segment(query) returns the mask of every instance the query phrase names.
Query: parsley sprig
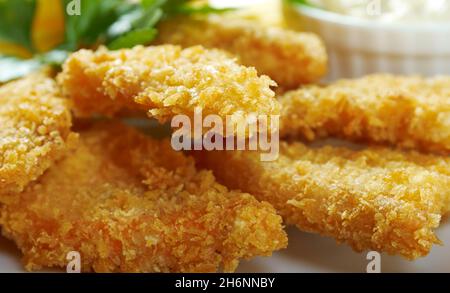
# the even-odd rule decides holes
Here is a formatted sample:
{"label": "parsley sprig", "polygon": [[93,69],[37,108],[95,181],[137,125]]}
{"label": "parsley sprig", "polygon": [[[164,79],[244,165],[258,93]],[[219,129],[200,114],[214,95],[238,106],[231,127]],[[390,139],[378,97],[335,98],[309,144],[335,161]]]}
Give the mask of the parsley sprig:
{"label": "parsley sprig", "polygon": [[68,54],[81,48],[94,48],[102,44],[113,50],[132,47],[141,44],[149,44],[157,35],[156,25],[162,20],[180,14],[199,14],[223,12],[223,9],[216,9],[193,0],[144,0],[136,1],[114,0],[80,0],[80,15],[68,15],[65,9],[73,0],[61,0],[64,16],[64,40],[47,52],[39,52],[33,45],[32,38],[33,20],[36,14],[38,0],[0,0],[0,45],[4,43],[26,49],[33,57],[29,59],[22,59],[16,56],[0,55],[0,82],[6,82],[27,74],[46,64],[59,65],[67,58]]}
{"label": "parsley sprig", "polygon": [[306,0],[288,0],[291,2],[307,6],[314,6],[310,1]]}

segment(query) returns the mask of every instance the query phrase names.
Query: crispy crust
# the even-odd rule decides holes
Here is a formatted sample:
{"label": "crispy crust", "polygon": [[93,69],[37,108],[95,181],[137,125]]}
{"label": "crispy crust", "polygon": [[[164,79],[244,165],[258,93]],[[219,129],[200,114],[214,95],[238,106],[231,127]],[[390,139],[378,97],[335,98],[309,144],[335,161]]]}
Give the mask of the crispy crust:
{"label": "crispy crust", "polygon": [[4,206],[1,211],[1,223],[4,235],[14,240],[25,255],[24,260],[27,269],[32,270],[48,267],[63,267],[67,265],[66,254],[71,251],[80,251],[83,271],[110,272],[210,272],[222,268],[226,271],[233,271],[241,258],[249,258],[259,255],[271,255],[272,251],[283,248],[288,244],[281,219],[269,203],[260,203],[251,195],[227,190],[216,182],[210,171],[196,171],[193,160],[172,150],[168,141],[156,141],[122,125],[108,123],[82,131],[79,146],[70,156],[55,165],[13,203]]}
{"label": "crispy crust", "polygon": [[67,101],[63,99],[54,81],[43,73],[38,73],[0,87],[0,201],[4,201],[9,194],[22,191],[29,182],[38,178],[52,163],[63,155],[75,137],[70,131],[71,123],[71,117]]}
{"label": "crispy crust", "polygon": [[196,155],[200,165],[212,169],[217,178],[228,187],[235,188],[254,194],[258,199],[270,202],[280,213],[288,224],[292,224],[304,231],[318,233],[335,238],[339,242],[346,242],[359,252],[368,249],[402,255],[409,259],[414,259],[428,254],[433,244],[439,242],[433,231],[438,227],[442,215],[450,210],[450,159],[436,156],[428,156],[412,152],[408,153],[373,147],[360,151],[331,147],[313,149],[299,143],[288,144],[282,142],[279,161],[271,162],[260,162],[258,153],[252,152],[203,152]]}
{"label": "crispy crust", "polygon": [[279,115],[281,110],[274,93],[270,88],[275,83],[266,76],[259,77],[255,69],[239,65],[225,53],[217,50],[207,50],[199,46],[182,50],[179,46],[167,45],[163,46],[145,47],[139,46],[132,49],[116,51],[109,51],[103,48],[95,52],[84,50],[72,54],[63,67],[63,71],[58,78],[65,94],[74,100],[76,114],[80,116],[88,116],[96,113],[100,114],[113,115],[125,107],[134,108],[138,107],[147,110],[150,116],[164,122],[178,114],[183,114],[193,117],[195,107],[201,107],[204,115],[215,114],[220,116],[224,122],[227,115],[238,122],[250,113],[265,115]]}
{"label": "crispy crust", "polygon": [[326,87],[311,86],[288,93],[280,98],[283,108],[283,113],[281,119],[281,137],[302,137],[309,140],[330,135],[360,141],[368,141],[380,143],[388,143],[407,148],[450,154],[450,78],[444,77],[425,79],[418,77],[401,77],[389,75],[374,75],[354,80],[343,80]]}
{"label": "crispy crust", "polygon": [[302,33],[276,28],[267,28],[247,20],[224,18],[220,16],[209,16],[201,18],[176,18],[161,23],[158,28],[159,32],[157,42],[159,44],[169,43],[181,45],[185,47],[196,45],[202,45],[209,48],[218,48],[226,50],[236,55],[244,65],[253,66],[261,73],[270,76],[283,88],[290,89],[296,88],[301,84],[316,82],[322,78],[327,72],[327,54],[324,45],[318,36],[310,33]]}

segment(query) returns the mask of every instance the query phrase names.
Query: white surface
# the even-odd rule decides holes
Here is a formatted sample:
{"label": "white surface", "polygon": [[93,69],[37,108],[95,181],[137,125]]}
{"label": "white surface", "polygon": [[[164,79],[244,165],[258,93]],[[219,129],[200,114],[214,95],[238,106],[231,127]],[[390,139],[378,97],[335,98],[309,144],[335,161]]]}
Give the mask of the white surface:
{"label": "white surface", "polygon": [[[238,272],[280,272],[284,273],[293,272],[311,273],[312,272],[325,273],[329,272],[339,273],[344,272],[365,273],[368,262],[366,258],[367,253],[355,253],[347,245],[337,245],[333,239],[305,233],[301,232],[294,228],[288,229],[289,237],[289,245],[288,249],[277,253],[271,258],[261,258],[248,262],[242,262]],[[397,272],[412,273],[434,273],[441,272],[450,273],[450,223],[446,223],[439,229],[438,234],[446,246],[435,246],[429,256],[412,262],[397,256],[390,256],[383,254],[381,260],[381,271],[387,273]]]}
{"label": "white surface", "polygon": [[399,0],[309,0],[306,1],[314,5],[331,11],[349,16],[367,19],[381,20],[387,22],[425,22],[448,21],[450,18],[450,0]]}
{"label": "white surface", "polygon": [[[337,245],[333,239],[318,236],[301,232],[294,228],[288,228],[289,240],[289,245],[288,249],[275,253],[271,258],[257,258],[250,261],[242,261],[240,266],[237,272],[278,272],[282,273],[295,272],[303,273],[318,272],[365,272],[367,264],[366,253],[355,253],[347,245]],[[413,262],[405,260],[400,257],[383,255],[381,260],[382,272],[441,272],[450,273],[450,223],[446,222],[437,232],[445,246],[435,246],[430,255],[426,257]],[[0,272],[24,272],[20,260],[20,253],[12,242],[0,237]]]}

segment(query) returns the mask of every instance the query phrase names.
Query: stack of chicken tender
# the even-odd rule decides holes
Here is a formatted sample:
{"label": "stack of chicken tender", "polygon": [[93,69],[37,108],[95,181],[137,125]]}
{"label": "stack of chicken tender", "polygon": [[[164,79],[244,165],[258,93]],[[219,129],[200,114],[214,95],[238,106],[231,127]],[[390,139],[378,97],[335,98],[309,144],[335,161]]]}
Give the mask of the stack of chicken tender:
{"label": "stack of chicken tender", "polygon": [[[66,268],[68,252],[77,251],[81,256],[82,271],[109,272],[194,272],[235,271],[241,259],[269,255],[289,245],[284,225],[294,225],[303,231],[322,234],[349,245],[357,251],[374,250],[413,259],[426,256],[434,244],[441,244],[434,231],[450,208],[450,77],[423,78],[379,74],[322,86],[316,85],[327,72],[327,54],[322,42],[316,35],[260,26],[247,20],[227,19],[211,15],[171,19],[160,24],[158,38],[152,46],[110,51],[102,47],[96,50],[81,50],[72,54],[58,73],[44,70],[0,87],[0,223],[3,235],[13,240],[22,252],[25,269]],[[173,151],[169,140],[152,138],[121,122],[121,117],[145,113],[163,124],[180,113],[192,118],[198,106],[206,113],[240,122],[246,114],[281,115],[280,127],[281,141],[279,158],[272,162],[262,162],[258,151],[195,151],[187,153]],[[329,137],[360,143],[359,149],[331,146],[314,147],[311,142]]]}

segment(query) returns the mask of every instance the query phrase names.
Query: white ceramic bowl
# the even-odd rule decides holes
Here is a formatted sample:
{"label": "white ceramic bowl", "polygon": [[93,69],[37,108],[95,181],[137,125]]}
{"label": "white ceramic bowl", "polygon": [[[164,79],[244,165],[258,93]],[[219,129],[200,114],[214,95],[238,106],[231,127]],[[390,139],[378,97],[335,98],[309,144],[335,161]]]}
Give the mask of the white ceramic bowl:
{"label": "white ceramic bowl", "polygon": [[317,33],[323,38],[328,50],[330,61],[329,79],[357,77],[368,74],[378,72],[401,74],[418,74],[428,76],[450,74],[450,23],[417,23],[413,24],[399,23],[390,23],[347,16],[304,5],[288,3],[284,1],[284,12],[289,26],[303,30]]}

